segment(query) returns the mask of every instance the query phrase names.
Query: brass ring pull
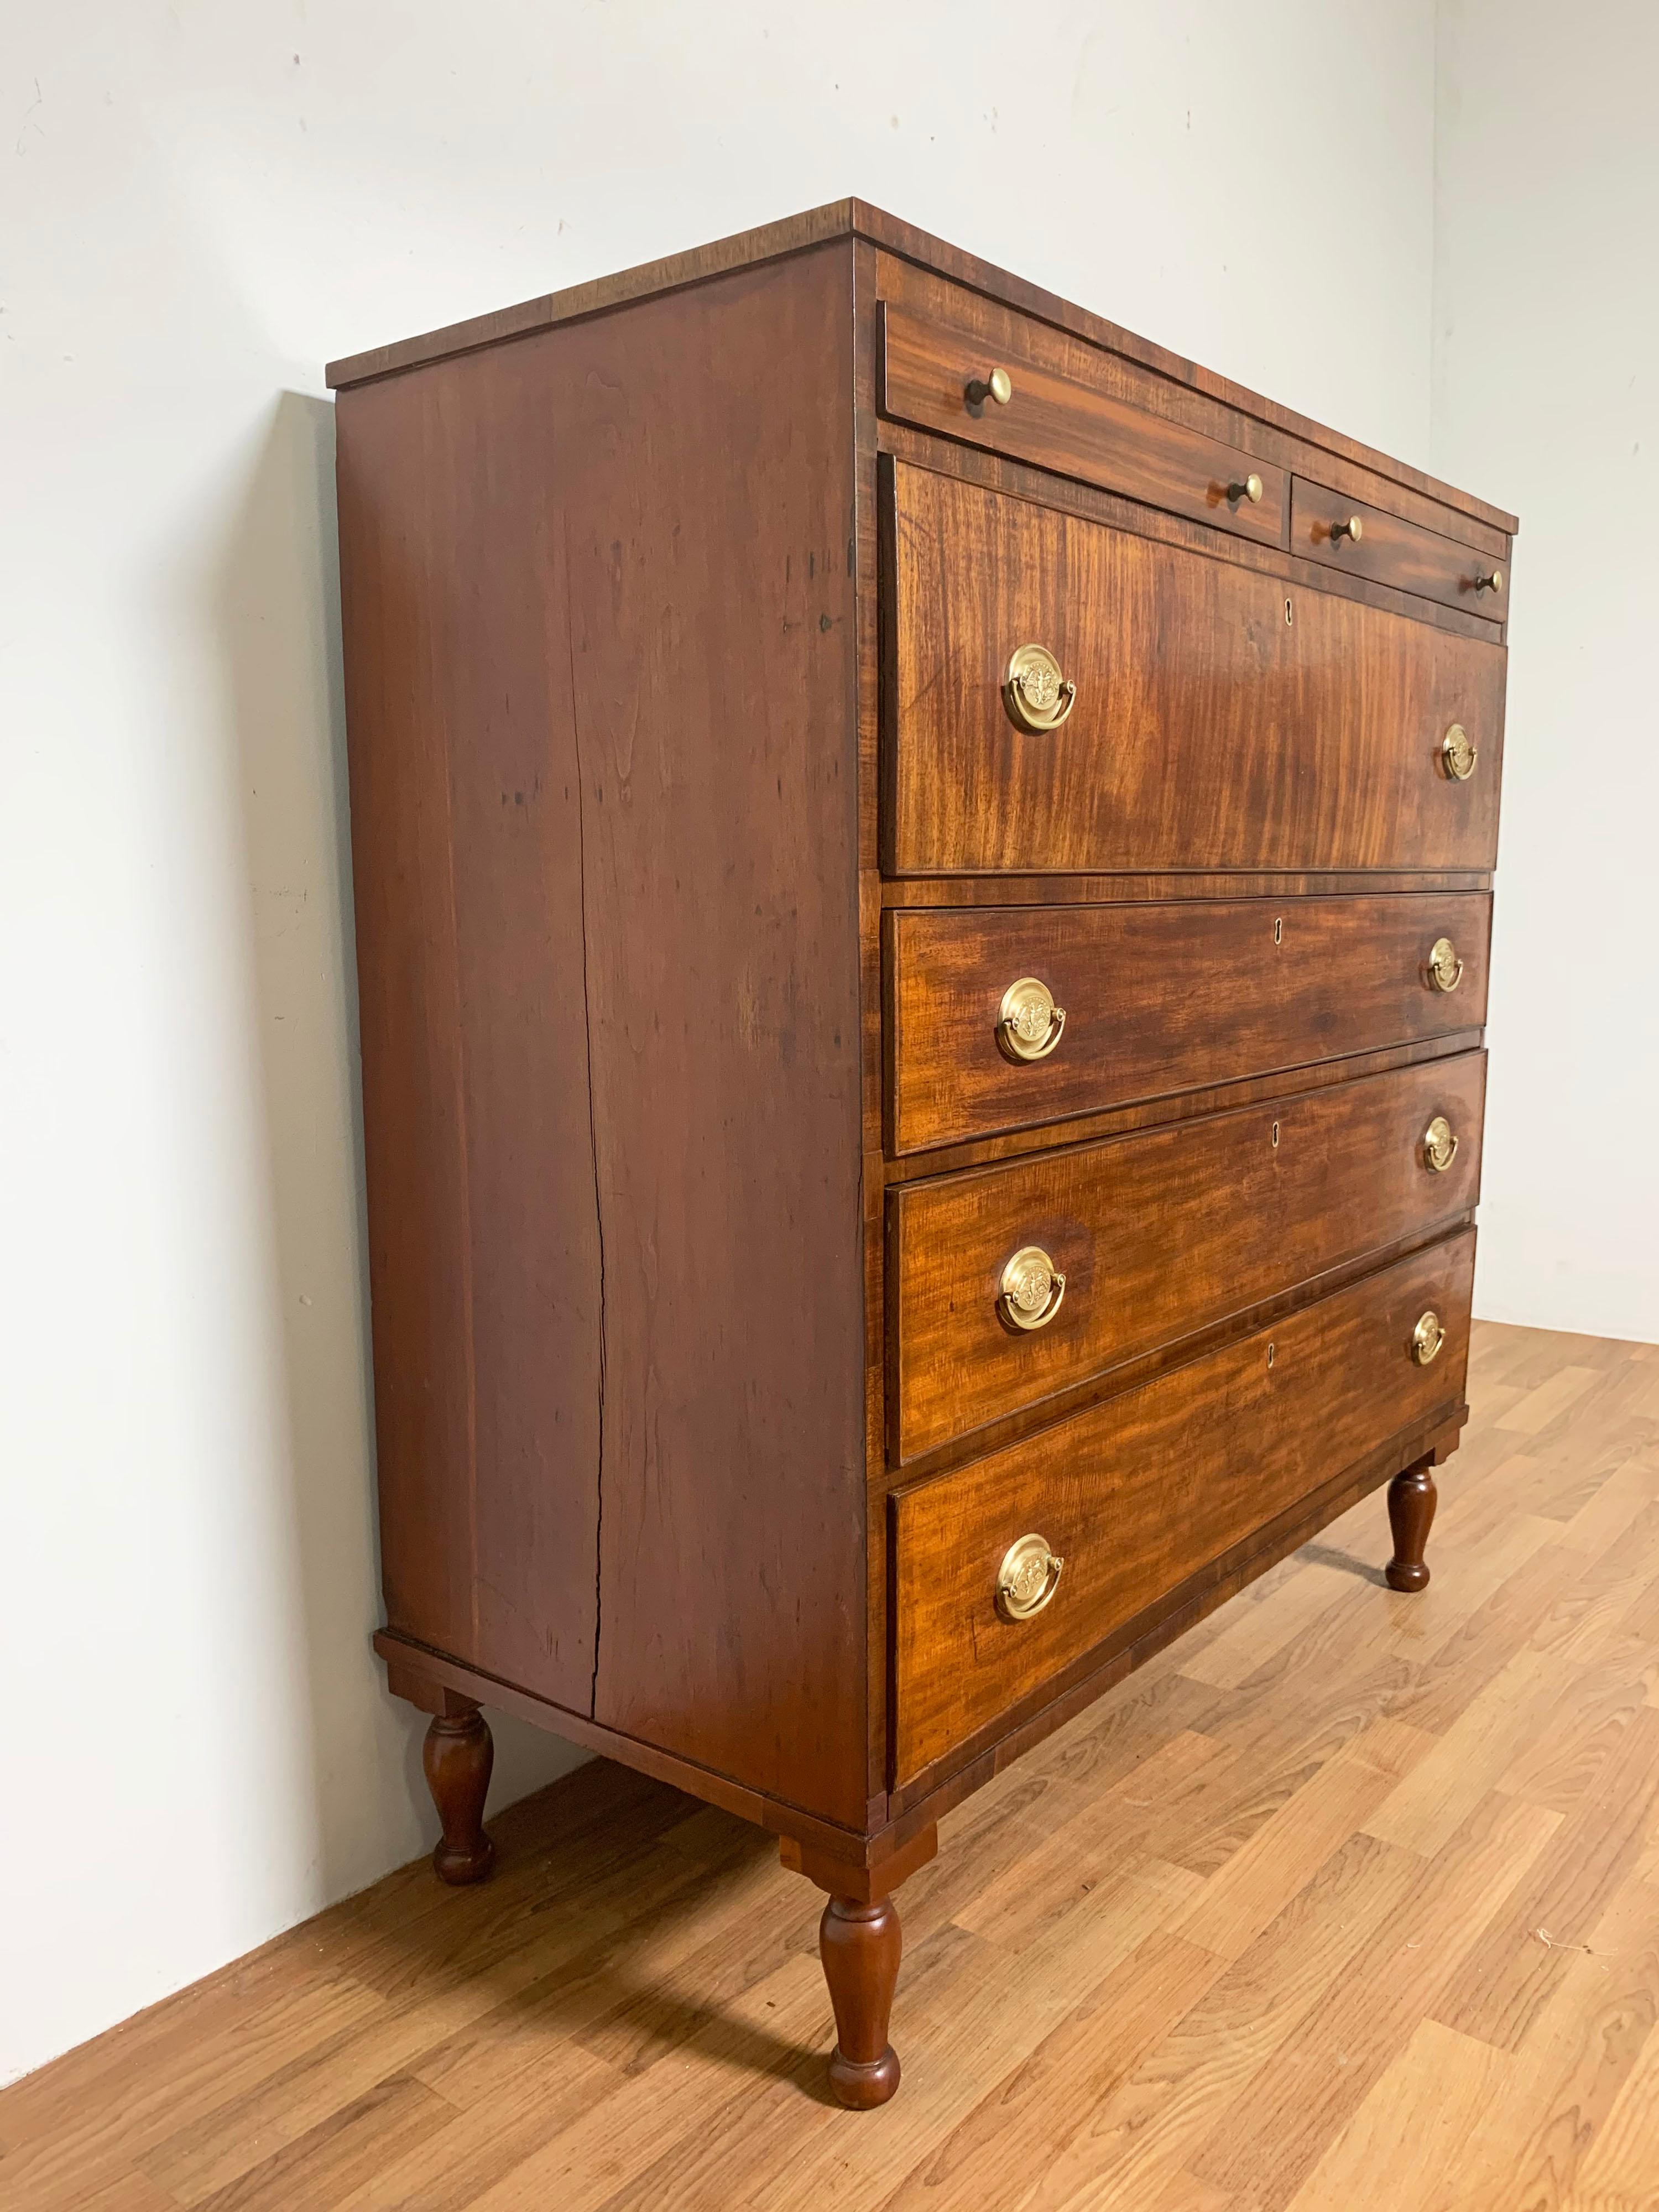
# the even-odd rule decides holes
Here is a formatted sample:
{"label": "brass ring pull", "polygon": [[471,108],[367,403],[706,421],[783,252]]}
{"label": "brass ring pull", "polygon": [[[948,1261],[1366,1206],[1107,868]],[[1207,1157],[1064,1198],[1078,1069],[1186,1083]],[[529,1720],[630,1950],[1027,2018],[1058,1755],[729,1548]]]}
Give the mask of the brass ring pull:
{"label": "brass ring pull", "polygon": [[1430,951],[1426,965],[1427,978],[1431,988],[1443,994],[1449,994],[1458,988],[1464,972],[1464,963],[1456,955],[1454,945],[1449,938],[1442,937],[1435,941]]}
{"label": "brass ring pull", "polygon": [[1441,745],[1441,763],[1443,773],[1451,780],[1465,781],[1473,775],[1478,757],[1477,750],[1461,723],[1454,723],[1447,731]]}
{"label": "brass ring pull", "polygon": [[1233,503],[1243,499],[1252,504],[1260,503],[1264,493],[1263,480],[1258,473],[1252,471],[1243,479],[1230,483],[1227,488],[1227,499]]}
{"label": "brass ring pull", "polygon": [[1065,1010],[1055,1004],[1050,989],[1038,978],[1024,976],[1009,986],[1002,998],[996,1030],[997,1042],[1006,1056],[1018,1062],[1033,1062],[1048,1056],[1060,1042],[1066,1018]]}
{"label": "brass ring pull", "polygon": [[1452,1165],[1458,1150],[1459,1141],[1445,1116],[1437,1115],[1429,1124],[1422,1139],[1425,1164],[1431,1173],[1443,1173]]}
{"label": "brass ring pull", "polygon": [[1031,1618],[1047,1606],[1054,1595],[1064,1564],[1042,1535],[1033,1533],[1021,1537],[1006,1551],[997,1574],[996,1607],[1006,1620],[1018,1622]]}
{"label": "brass ring pull", "polygon": [[970,378],[964,388],[964,395],[970,406],[982,406],[988,398],[1000,406],[1008,404],[1012,396],[1012,380],[1006,368],[999,366],[992,368],[984,379]]}
{"label": "brass ring pull", "polygon": [[1009,660],[1003,686],[1006,708],[1016,726],[1034,732],[1056,729],[1066,720],[1076,700],[1076,685],[1063,676],[1058,659],[1046,647],[1034,643],[1018,647]]}
{"label": "brass ring pull", "polygon": [[1067,1279],[1055,1269],[1048,1254],[1038,1246],[1022,1248],[1006,1262],[1000,1279],[998,1297],[999,1310],[1012,1326],[1026,1333],[1043,1328],[1055,1317],[1063,1300]]}
{"label": "brass ring pull", "polygon": [[1332,544],[1339,543],[1346,537],[1357,545],[1364,538],[1364,519],[1357,514],[1333,521],[1328,528]]}
{"label": "brass ring pull", "polygon": [[1478,594],[1489,590],[1496,595],[1502,592],[1504,586],[1504,575],[1501,568],[1496,567],[1486,574],[1477,573],[1474,581],[1474,588]]}
{"label": "brass ring pull", "polygon": [[1446,1340],[1446,1332],[1437,1313],[1430,1309],[1421,1316],[1414,1326],[1412,1337],[1412,1354],[1416,1364],[1425,1367],[1437,1358]]}

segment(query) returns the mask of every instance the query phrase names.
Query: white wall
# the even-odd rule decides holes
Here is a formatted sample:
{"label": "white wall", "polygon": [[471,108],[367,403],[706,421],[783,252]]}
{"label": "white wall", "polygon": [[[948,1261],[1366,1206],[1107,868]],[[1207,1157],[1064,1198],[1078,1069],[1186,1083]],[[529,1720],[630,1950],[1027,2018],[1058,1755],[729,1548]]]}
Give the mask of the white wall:
{"label": "white wall", "polygon": [[[1188,5],[803,4],[304,0],[64,0],[10,13],[3,50],[0,672],[0,1113],[4,1387],[0,1392],[1,1660],[14,1743],[0,1836],[0,2079],[42,2061],[377,1875],[430,1839],[414,1717],[387,1698],[366,1640],[377,1618],[353,1012],[325,360],[854,191],[1384,447],[1428,458],[1434,48],[1430,0],[1188,0]],[[498,1803],[555,1770],[559,1747],[502,1727]],[[1525,501],[1504,453],[1474,473]]]}
{"label": "white wall", "polygon": [[1646,0],[1446,0],[1440,22],[1433,467],[1520,514],[1490,1030],[1492,1062],[1477,1304],[1483,1315],[1564,1329],[1659,1341],[1659,694],[1653,648],[1659,623],[1659,536],[1650,522],[1659,483],[1659,12]]}

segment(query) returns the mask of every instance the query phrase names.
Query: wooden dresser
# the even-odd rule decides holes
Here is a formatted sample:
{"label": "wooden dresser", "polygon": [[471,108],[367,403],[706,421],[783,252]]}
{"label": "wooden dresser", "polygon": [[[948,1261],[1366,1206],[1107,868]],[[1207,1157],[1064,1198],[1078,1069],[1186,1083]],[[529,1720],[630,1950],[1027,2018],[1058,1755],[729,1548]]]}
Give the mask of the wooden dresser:
{"label": "wooden dresser", "polygon": [[829,1899],[822,1927],[844,2102],[878,2104],[898,2081],[887,2027],[901,1946],[892,1890],[933,1853],[942,1813],[1370,1489],[1388,1482],[1396,1590],[1420,1588],[1438,1464],[1463,1423],[1512,520],[854,201],[735,240],[337,364],[339,505],[387,1661],[392,1688],[434,1716],[426,1750],[450,1881],[486,1873],[487,1701],[761,1823]]}

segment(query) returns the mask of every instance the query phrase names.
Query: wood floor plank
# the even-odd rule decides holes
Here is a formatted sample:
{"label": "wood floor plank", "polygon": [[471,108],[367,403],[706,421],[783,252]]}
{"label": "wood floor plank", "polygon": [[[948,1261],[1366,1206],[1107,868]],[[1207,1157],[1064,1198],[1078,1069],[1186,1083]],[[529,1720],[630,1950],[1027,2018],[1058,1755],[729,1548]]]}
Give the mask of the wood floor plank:
{"label": "wood floor plank", "polygon": [[1429,2212],[1439,2199],[1449,2172],[1465,2159],[1469,2144],[1481,2133],[1516,2063],[1511,2055],[1424,2019],[1369,2091],[1346,2125],[1340,2130],[1291,2200],[1287,2212],[1351,2212],[1367,2203],[1386,2207],[1386,2212]]}
{"label": "wood floor plank", "polygon": [[850,2117],[829,2100],[823,2072],[834,2027],[815,1948],[819,1895],[780,1868],[772,1840],[661,1785],[597,1761],[494,1821],[501,1868],[479,1891],[443,1891],[422,1861],[0,2094],[0,2205],[21,2212],[1659,2212],[1659,1348],[1478,1324],[1465,1447],[1443,1468],[1428,1589],[1402,1597],[1382,1583],[1390,1542],[1381,1498],[1370,1498],[963,1804],[941,1826],[941,1853],[901,1893],[907,1948],[894,2025],[906,2079],[890,2107]]}
{"label": "wood floor plank", "polygon": [[[1247,2087],[1248,2112],[1236,2100],[1187,2163],[1199,2177],[1235,2190],[1248,2186],[1275,2205],[1289,2201],[1316,2165],[1325,2143],[1346,2125],[1451,1975],[1459,1960],[1502,1910],[1560,1826],[1559,1816],[1525,1803],[1492,1797],[1475,1808],[1431,1866],[1414,1868],[1409,1893],[1386,1925],[1374,1926],[1348,1966]],[[1272,2144],[1265,2176],[1261,2146]],[[1242,2138],[1248,2128],[1253,2148],[1245,2153]]]}

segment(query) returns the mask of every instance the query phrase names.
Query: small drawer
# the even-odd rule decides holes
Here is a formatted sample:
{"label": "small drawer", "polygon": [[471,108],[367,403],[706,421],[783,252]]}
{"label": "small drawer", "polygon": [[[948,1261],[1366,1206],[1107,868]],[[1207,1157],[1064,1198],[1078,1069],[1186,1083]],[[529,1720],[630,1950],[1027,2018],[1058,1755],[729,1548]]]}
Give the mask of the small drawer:
{"label": "small drawer", "polygon": [[1255,1334],[941,1478],[896,1493],[891,1503],[896,1635],[895,1787],[908,1783],[1030,1697],[1203,1570],[1389,1441],[1455,1416],[1464,1400],[1474,1237],[1466,1231]]}
{"label": "small drawer", "polygon": [[1291,550],[1335,570],[1421,596],[1498,623],[1506,618],[1508,587],[1508,545],[1498,532],[1486,532],[1485,547],[1466,543],[1413,523],[1300,476],[1294,480],[1291,495]]}
{"label": "small drawer", "polygon": [[1474,1052],[1193,1121],[902,1188],[890,1194],[895,1340],[894,1457],[902,1462],[1313,1279],[1335,1266],[1449,1225],[1478,1202],[1485,1059]]}
{"label": "small drawer", "polygon": [[1270,545],[1283,544],[1288,479],[1284,470],[1186,425],[1164,418],[1034,360],[1018,336],[997,347],[994,360],[984,338],[884,302],[879,337],[883,411],[900,419]]}
{"label": "small drawer", "polygon": [[883,855],[889,874],[1212,870],[1483,870],[1495,862],[1506,654],[1498,637],[1457,635],[1335,592],[1310,588],[898,462],[891,467],[885,588],[890,677],[884,693],[889,772]]}
{"label": "small drawer", "polygon": [[896,909],[889,916],[890,1142],[901,1154],[1483,1026],[1486,1014],[1490,895],[1413,892],[1367,896],[1033,907]]}

